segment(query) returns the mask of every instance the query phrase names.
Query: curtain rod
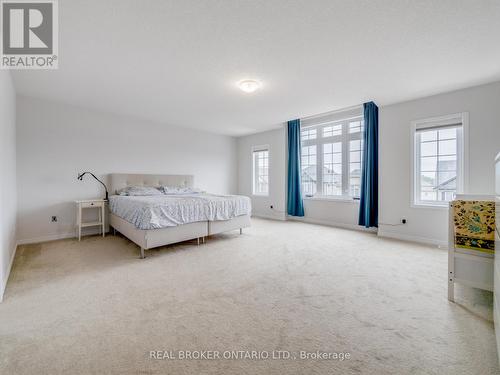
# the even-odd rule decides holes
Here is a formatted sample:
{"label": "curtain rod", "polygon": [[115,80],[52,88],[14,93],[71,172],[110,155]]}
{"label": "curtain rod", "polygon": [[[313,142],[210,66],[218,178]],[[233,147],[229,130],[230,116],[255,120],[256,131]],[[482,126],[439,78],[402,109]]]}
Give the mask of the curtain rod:
{"label": "curtain rod", "polygon": [[314,115],[309,116],[300,118],[301,122],[303,120],[309,120],[338,113],[340,113],[348,111],[357,109],[361,109],[363,108],[363,104],[359,104],[361,105],[357,105],[340,109],[335,110],[326,112],[320,114]]}

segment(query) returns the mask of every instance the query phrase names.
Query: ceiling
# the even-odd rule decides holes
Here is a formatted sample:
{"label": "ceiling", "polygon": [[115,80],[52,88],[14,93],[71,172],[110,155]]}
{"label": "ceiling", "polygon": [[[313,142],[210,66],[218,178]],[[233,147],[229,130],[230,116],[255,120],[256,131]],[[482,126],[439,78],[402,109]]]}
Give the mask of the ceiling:
{"label": "ceiling", "polygon": [[[12,71],[17,93],[151,120],[163,123],[237,136],[275,128],[286,120],[325,112],[374,100],[379,106],[483,83],[500,80],[500,0],[377,0],[178,0],[174,1],[158,0],[59,0],[59,69],[54,71]],[[236,87],[236,82],[245,78],[257,78],[263,82],[263,88],[252,94],[245,94]]]}

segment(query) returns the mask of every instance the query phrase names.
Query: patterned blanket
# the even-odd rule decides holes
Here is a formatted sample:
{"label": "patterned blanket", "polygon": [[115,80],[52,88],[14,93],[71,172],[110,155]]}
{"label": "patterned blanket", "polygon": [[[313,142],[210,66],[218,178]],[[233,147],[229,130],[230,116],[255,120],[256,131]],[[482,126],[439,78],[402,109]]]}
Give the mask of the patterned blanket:
{"label": "patterned blanket", "polygon": [[452,202],[452,206],[454,219],[454,227],[455,247],[469,249],[477,250],[489,253],[494,253],[495,243],[495,203],[491,201],[471,201],[457,200]]}

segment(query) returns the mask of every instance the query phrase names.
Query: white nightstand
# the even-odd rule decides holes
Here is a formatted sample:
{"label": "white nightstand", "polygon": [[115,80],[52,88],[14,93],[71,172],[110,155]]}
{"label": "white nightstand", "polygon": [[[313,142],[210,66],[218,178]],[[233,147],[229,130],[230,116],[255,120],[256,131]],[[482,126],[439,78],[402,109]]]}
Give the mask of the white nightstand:
{"label": "white nightstand", "polygon": [[[100,226],[102,229],[102,236],[105,237],[105,207],[106,201],[102,199],[97,199],[93,200],[82,200],[76,201],[77,207],[77,218],[78,238],[79,242],[81,238],[81,231],[83,227]],[[91,222],[82,222],[82,213],[83,209],[87,209],[90,208],[98,208],[98,220]]]}

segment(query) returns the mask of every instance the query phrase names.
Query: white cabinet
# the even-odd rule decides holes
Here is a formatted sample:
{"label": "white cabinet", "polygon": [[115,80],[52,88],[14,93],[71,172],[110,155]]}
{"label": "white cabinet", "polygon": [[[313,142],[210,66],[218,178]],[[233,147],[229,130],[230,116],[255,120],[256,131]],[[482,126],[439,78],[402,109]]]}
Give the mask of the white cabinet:
{"label": "white cabinet", "polygon": [[495,202],[496,206],[495,221],[496,225],[495,242],[495,246],[494,275],[494,312],[495,330],[497,341],[497,350],[500,359],[500,152],[495,159],[495,178],[496,184],[495,189],[496,195]]}

